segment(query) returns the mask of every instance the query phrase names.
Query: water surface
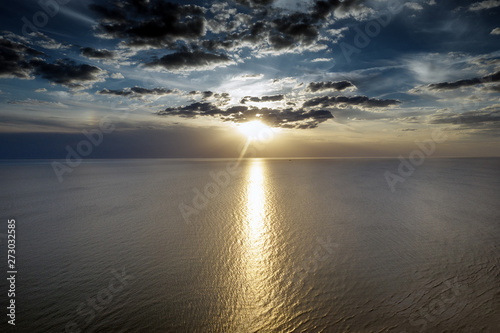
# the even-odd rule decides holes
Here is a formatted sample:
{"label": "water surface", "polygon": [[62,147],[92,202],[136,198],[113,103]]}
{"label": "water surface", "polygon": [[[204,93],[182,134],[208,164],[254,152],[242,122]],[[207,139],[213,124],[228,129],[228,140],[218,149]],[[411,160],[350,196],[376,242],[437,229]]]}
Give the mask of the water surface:
{"label": "water surface", "polygon": [[[236,166],[230,160],[89,160],[78,167],[59,184],[49,162],[5,162],[0,165],[2,219],[17,218],[18,295],[17,330],[26,332],[242,332],[499,332],[500,312],[500,159],[429,159],[392,192],[384,176],[385,171],[396,172],[400,161],[392,159],[323,159],[319,160],[245,160]],[[117,275],[127,277],[119,285]],[[3,278],[0,287],[5,290],[6,285]]]}

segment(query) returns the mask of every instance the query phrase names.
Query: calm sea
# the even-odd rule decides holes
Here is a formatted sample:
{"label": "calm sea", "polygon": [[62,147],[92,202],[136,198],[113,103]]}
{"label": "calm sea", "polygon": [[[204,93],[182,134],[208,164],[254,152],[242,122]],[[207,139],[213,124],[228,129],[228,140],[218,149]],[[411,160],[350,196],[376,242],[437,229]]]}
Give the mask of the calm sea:
{"label": "calm sea", "polygon": [[[500,159],[428,159],[391,188],[386,180],[386,170],[397,176],[399,161],[395,159],[359,159],[275,160],[243,160],[240,164],[224,160],[88,160],[65,175],[60,183],[49,162],[5,161],[0,163],[1,255],[2,332],[442,332],[500,332]],[[16,330],[6,324],[7,218],[16,219]]]}

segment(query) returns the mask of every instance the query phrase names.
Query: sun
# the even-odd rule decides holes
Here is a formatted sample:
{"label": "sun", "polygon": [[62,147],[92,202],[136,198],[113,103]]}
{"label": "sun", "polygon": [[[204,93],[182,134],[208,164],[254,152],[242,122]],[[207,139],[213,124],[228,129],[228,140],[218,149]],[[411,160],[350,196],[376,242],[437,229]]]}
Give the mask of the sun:
{"label": "sun", "polygon": [[258,120],[242,123],[237,126],[238,130],[243,134],[250,140],[258,138],[260,134],[260,136],[264,135],[265,132],[270,130],[271,128],[260,121]]}

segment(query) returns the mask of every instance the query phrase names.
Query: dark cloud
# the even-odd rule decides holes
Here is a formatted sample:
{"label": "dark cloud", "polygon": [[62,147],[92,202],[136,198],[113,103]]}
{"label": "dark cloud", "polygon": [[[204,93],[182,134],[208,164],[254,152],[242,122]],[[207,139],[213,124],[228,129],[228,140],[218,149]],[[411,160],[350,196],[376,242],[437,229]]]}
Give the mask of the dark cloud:
{"label": "dark cloud", "polygon": [[333,90],[340,91],[345,89],[349,87],[354,87],[354,86],[351,82],[347,81],[341,81],[335,82],[330,81],[326,82],[313,82],[309,83],[306,89],[307,91],[311,92],[315,92],[325,90]]}
{"label": "dark cloud", "polygon": [[204,17],[205,9],[195,5],[183,5],[157,0],[146,1],[136,0],[125,0],[123,1],[111,2],[106,6],[93,4],[88,7],[100,16],[99,27],[102,34],[108,38],[117,38],[124,39],[128,45],[137,46],[167,47],[172,48],[174,43],[180,40],[193,40],[197,39],[205,34],[205,19]]}
{"label": "dark cloud", "polygon": [[214,94],[214,92],[210,91],[205,91],[201,93],[203,95],[203,99],[207,99],[213,96]]}
{"label": "dark cloud", "polygon": [[204,40],[199,44],[205,48],[210,51],[221,50],[219,49],[226,50],[231,50],[235,48],[239,45],[239,42],[235,40],[219,40],[212,39],[208,40]]}
{"label": "dark cloud", "polygon": [[326,18],[334,11],[344,17],[352,14],[356,16],[361,15],[369,9],[361,5],[362,0],[329,0],[327,1],[315,1],[310,11],[306,13],[302,12],[295,12],[264,20],[260,20],[254,23],[252,27],[245,33],[240,35],[236,40],[262,46],[261,41],[266,40],[270,43],[265,46],[275,51],[289,51],[313,45],[319,40],[319,30],[324,26]]}
{"label": "dark cloud", "polygon": [[219,66],[223,66],[232,63],[232,61],[228,56],[221,54],[215,54],[198,51],[188,51],[185,50],[164,56],[162,58],[154,60],[144,65],[147,67],[161,67],[171,71],[178,71],[200,69],[212,69]]}
{"label": "dark cloud", "polygon": [[86,64],[77,64],[73,61],[60,59],[53,63],[49,63],[39,56],[46,56],[45,54],[23,44],[9,40],[0,36],[0,77],[14,77],[24,79],[29,79],[33,75],[40,76],[54,83],[63,85],[72,88],[86,88],[92,86],[93,83],[103,81],[104,77],[107,72],[98,67]]}
{"label": "dark cloud", "polygon": [[267,21],[261,20],[254,22],[251,26],[245,33],[241,35],[241,37],[245,42],[254,43],[260,42],[262,36],[265,36],[268,31],[268,26]]}
{"label": "dark cloud", "polygon": [[346,14],[352,11],[357,10],[359,11],[364,0],[347,0],[343,1],[337,0],[320,0],[315,2],[311,16],[316,19],[322,20],[328,17],[332,12],[336,11],[340,14]]}
{"label": "dark cloud", "polygon": [[40,100],[28,98],[29,99],[23,100],[18,100],[8,101],[9,104],[17,105],[38,106],[45,106],[54,107],[67,108],[67,106],[59,102],[54,102],[42,100]]}
{"label": "dark cloud", "polygon": [[452,113],[435,115],[431,118],[430,123],[433,124],[459,124],[467,126],[474,125],[483,125],[489,123],[493,123],[500,124],[500,108],[496,108],[494,109],[487,109],[476,111],[462,112],[464,113],[456,114]]}
{"label": "dark cloud", "polygon": [[269,36],[269,42],[273,49],[278,51],[281,50],[294,48],[296,45],[294,39],[289,36],[277,34]]}
{"label": "dark cloud", "polygon": [[307,100],[303,105],[303,107],[313,107],[317,106],[328,107],[332,107],[343,108],[349,106],[357,106],[365,108],[376,108],[393,106],[401,103],[397,100],[388,99],[380,100],[382,99],[371,98],[364,96],[354,96],[350,97],[346,96],[335,96],[331,97],[327,96],[323,96]]}
{"label": "dark cloud", "polygon": [[500,85],[493,85],[495,86],[491,86],[487,88],[488,91],[499,92],[500,92]]}
{"label": "dark cloud", "polygon": [[[238,12],[233,7],[231,11],[224,9],[224,5],[214,4],[210,10],[194,5],[184,5],[156,0],[147,1],[133,0],[124,0],[102,5],[93,4],[89,6],[100,18],[98,27],[101,37],[122,39],[129,46],[142,47],[167,48],[175,51],[188,43],[194,50],[198,47],[208,51],[234,51],[240,48],[249,47],[253,49],[282,52],[291,51],[313,45],[319,40],[319,29],[324,26],[326,17],[333,11],[347,13],[352,10],[360,11],[360,0],[340,0],[316,1],[310,12],[287,12],[265,7],[272,4],[274,0],[234,0],[238,3],[250,7],[252,16]],[[207,36],[206,30],[211,31]],[[205,35],[210,38],[202,39]]]}
{"label": "dark cloud", "polygon": [[176,92],[176,90],[161,88],[157,88],[149,89],[135,86],[135,87],[130,88],[133,93],[144,95],[163,95],[172,94]]}
{"label": "dark cloud", "polygon": [[235,2],[241,4],[251,7],[255,7],[266,6],[271,4],[275,1],[273,0],[235,0]]}
{"label": "dark cloud", "polygon": [[228,93],[217,93],[210,91],[202,91],[204,92],[196,91],[191,91],[186,94],[188,96],[201,96],[204,101],[210,99],[219,101],[220,104],[225,104],[230,101],[230,94]]}
{"label": "dark cloud", "polygon": [[315,20],[310,15],[301,13],[295,13],[290,15],[281,17],[273,21],[273,25],[279,34],[272,34],[271,37],[284,42],[283,47],[287,42],[300,43],[305,45],[309,45],[316,41],[319,34],[318,29],[315,24]]}
{"label": "dark cloud", "polygon": [[257,97],[247,96],[241,99],[240,103],[243,104],[250,101],[251,102],[269,102],[282,101],[285,97],[285,96],[280,94],[280,95],[265,96],[259,97],[261,98]]}
{"label": "dark cloud", "polygon": [[246,79],[246,78],[250,79],[254,79],[261,78],[265,75],[262,74],[244,74],[246,75],[242,75],[241,78]]}
{"label": "dark cloud", "polygon": [[32,67],[35,75],[40,76],[54,83],[60,84],[72,88],[82,88],[91,87],[93,83],[97,82],[104,81],[103,77],[107,72],[98,67],[86,64],[76,64],[75,62],[68,60],[58,60],[54,63],[48,63],[40,59],[32,59],[29,63]]}
{"label": "dark cloud", "polygon": [[333,10],[339,5],[340,1],[326,1],[320,0],[322,1],[316,1],[314,5],[313,12],[312,14],[314,18],[319,19],[325,19],[331,12]]}
{"label": "dark cloud", "polygon": [[433,90],[450,90],[457,89],[463,87],[471,86],[484,83],[495,82],[500,82],[500,70],[499,72],[481,77],[461,80],[453,82],[445,82],[433,84],[429,84],[426,88]]}
{"label": "dark cloud", "polygon": [[80,49],[82,55],[88,58],[95,59],[111,59],[115,56],[114,52],[107,50],[100,50],[89,47],[85,47]]}
{"label": "dark cloud", "polygon": [[157,114],[163,116],[179,116],[188,118],[192,118],[200,116],[205,116],[218,117],[225,121],[230,121],[240,123],[258,119],[264,123],[272,127],[295,128],[314,128],[323,122],[333,118],[331,112],[326,110],[311,110],[307,111],[303,109],[294,110],[292,109],[277,109],[250,107],[240,105],[230,107],[224,110],[212,103],[208,102],[197,102],[187,106],[177,107],[172,107],[158,112]]}
{"label": "dark cloud", "polygon": [[219,108],[215,104],[208,102],[197,102],[187,106],[181,107],[170,107],[162,111],[158,112],[158,115],[175,115],[190,118],[198,116],[214,116],[224,114],[230,114],[229,110],[227,113]]}
{"label": "dark cloud", "polygon": [[186,94],[188,96],[201,96],[202,100],[204,101],[211,100],[215,100],[219,106],[224,105],[225,105],[229,102],[231,98],[229,93],[217,93],[210,91],[202,91],[204,92],[196,91],[191,91]]}
{"label": "dark cloud", "polygon": [[324,110],[313,110],[307,111],[303,109],[294,110],[290,108],[284,109],[276,109],[251,107],[244,111],[232,115],[225,120],[236,122],[245,122],[258,119],[269,126],[276,127],[301,129],[316,128],[321,123],[333,118],[333,116],[330,111]]}
{"label": "dark cloud", "polygon": [[29,62],[30,58],[37,56],[42,56],[45,54],[21,43],[15,42],[0,36],[0,77],[27,79],[31,78],[32,68]]}
{"label": "dark cloud", "polygon": [[56,50],[63,49],[68,49],[71,45],[64,42],[60,43],[53,39],[40,32],[34,32],[36,33],[31,33],[29,36],[36,39],[35,44],[46,49]]}
{"label": "dark cloud", "polygon": [[[251,27],[235,39],[263,47],[276,51],[293,50],[300,47],[313,45],[318,39],[319,35],[319,30],[321,23],[315,18],[308,13],[295,12],[293,13],[255,22]],[[262,41],[268,41],[265,46]]]}
{"label": "dark cloud", "polygon": [[136,86],[131,88],[125,88],[120,90],[116,90],[104,89],[96,93],[103,95],[123,96],[131,98],[142,98],[146,96],[162,96],[166,95],[175,94],[179,92],[173,89],[157,88],[149,89]]}

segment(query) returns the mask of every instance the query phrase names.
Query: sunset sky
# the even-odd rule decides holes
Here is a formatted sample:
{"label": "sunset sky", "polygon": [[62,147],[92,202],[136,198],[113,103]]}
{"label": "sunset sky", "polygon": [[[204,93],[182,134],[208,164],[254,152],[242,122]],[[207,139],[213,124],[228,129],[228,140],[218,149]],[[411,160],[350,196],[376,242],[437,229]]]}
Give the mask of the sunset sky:
{"label": "sunset sky", "polygon": [[101,131],[102,135],[87,158],[153,157],[238,157],[247,138],[238,130],[242,123],[258,120],[271,128],[262,139],[254,139],[252,156],[273,157],[374,157],[407,155],[417,147],[415,141],[431,140],[433,131],[439,130],[447,139],[437,144],[435,156],[500,156],[500,0],[479,1],[311,0],[159,1],[136,1],[42,0],[2,2],[0,14],[0,158],[65,158],[67,146],[76,147],[90,133]]}

